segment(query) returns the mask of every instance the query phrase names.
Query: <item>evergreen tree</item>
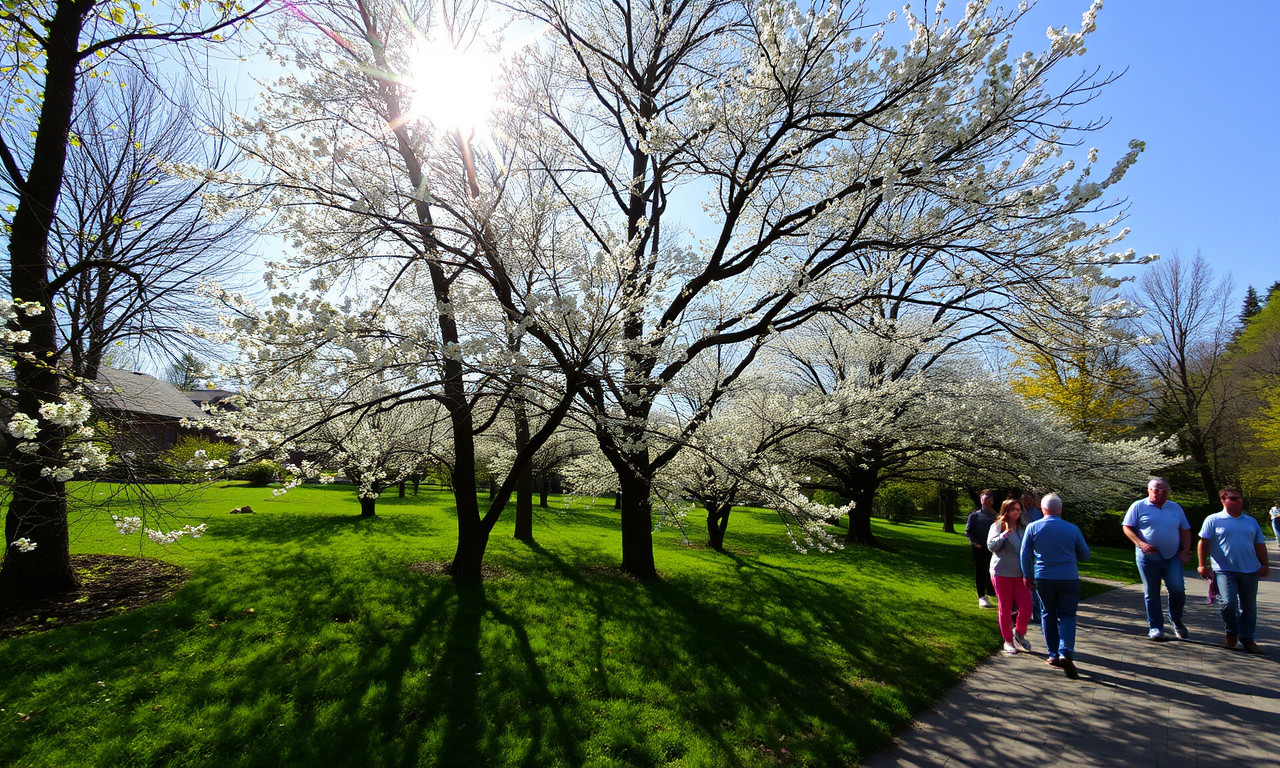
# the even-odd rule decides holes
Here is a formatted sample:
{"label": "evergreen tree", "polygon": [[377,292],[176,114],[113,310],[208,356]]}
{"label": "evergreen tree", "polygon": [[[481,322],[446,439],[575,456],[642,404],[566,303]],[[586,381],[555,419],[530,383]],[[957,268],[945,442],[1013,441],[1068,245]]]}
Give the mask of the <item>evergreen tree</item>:
{"label": "evergreen tree", "polygon": [[[1252,285],[1248,285],[1240,316],[1241,328],[1245,325],[1249,319],[1255,316],[1261,311],[1262,305],[1258,292],[1254,289]],[[1276,286],[1271,289],[1274,290]]]}
{"label": "evergreen tree", "polygon": [[1247,288],[1241,311],[1239,317],[1239,321],[1238,325],[1232,333],[1232,342],[1237,341],[1247,326],[1250,319],[1259,313],[1262,307],[1262,303],[1256,290],[1251,284]]}

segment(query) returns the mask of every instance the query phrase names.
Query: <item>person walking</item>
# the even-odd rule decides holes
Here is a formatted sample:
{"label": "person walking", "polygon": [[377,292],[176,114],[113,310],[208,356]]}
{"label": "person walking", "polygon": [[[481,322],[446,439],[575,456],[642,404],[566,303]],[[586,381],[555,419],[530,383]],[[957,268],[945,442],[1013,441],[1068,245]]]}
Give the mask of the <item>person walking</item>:
{"label": "person walking", "polygon": [[980,507],[969,515],[966,522],[965,533],[970,543],[974,567],[975,583],[979,608],[992,608],[987,595],[995,595],[989,574],[991,554],[986,545],[989,530],[996,517],[994,506],[994,495],[991,490],[985,489],[979,493]]}
{"label": "person walking", "polygon": [[1013,656],[1020,650],[1031,651],[1031,646],[1025,635],[1031,614],[1032,597],[1030,589],[1024,583],[1020,560],[1020,549],[1025,530],[1021,503],[1016,499],[1005,500],[987,538],[987,547],[992,552],[990,577],[998,599],[998,623],[1003,642],[1003,654]]}
{"label": "person walking", "polygon": [[1170,486],[1163,478],[1155,477],[1148,482],[1148,497],[1136,501],[1129,507],[1122,521],[1124,535],[1135,544],[1135,559],[1141,577],[1149,639],[1164,640],[1164,610],[1161,597],[1161,581],[1169,594],[1169,615],[1175,635],[1181,640],[1190,636],[1183,621],[1185,601],[1184,565],[1191,560],[1190,526],[1184,511],[1177,503],[1169,500]]}
{"label": "person walking", "polygon": [[1200,575],[1216,582],[1218,593],[1217,600],[1225,631],[1225,647],[1234,649],[1239,641],[1246,653],[1262,653],[1255,640],[1258,581],[1270,573],[1264,534],[1253,516],[1243,515],[1243,494],[1238,488],[1227,487],[1220,490],[1221,511],[1206,518],[1200,530],[1197,548]]}
{"label": "person walking", "polygon": [[[1021,495],[1022,517],[1024,525],[1029,525],[1042,517],[1039,505],[1039,496],[1028,490],[1024,490]],[[1041,621],[1041,613],[1038,598],[1031,592],[1032,613],[1030,623],[1039,625]]]}
{"label": "person walking", "polygon": [[1034,590],[1040,601],[1042,612],[1042,631],[1048,652],[1047,663],[1063,669],[1067,677],[1074,679],[1079,675],[1074,662],[1076,619],[1079,594],[1078,562],[1090,559],[1089,549],[1079,528],[1073,524],[1061,519],[1062,499],[1052,492],[1041,499],[1043,518],[1027,526],[1020,549],[1020,563],[1026,587]]}
{"label": "person walking", "polygon": [[1277,499],[1269,511],[1270,522],[1273,532],[1276,537],[1278,546],[1280,546],[1280,499]]}

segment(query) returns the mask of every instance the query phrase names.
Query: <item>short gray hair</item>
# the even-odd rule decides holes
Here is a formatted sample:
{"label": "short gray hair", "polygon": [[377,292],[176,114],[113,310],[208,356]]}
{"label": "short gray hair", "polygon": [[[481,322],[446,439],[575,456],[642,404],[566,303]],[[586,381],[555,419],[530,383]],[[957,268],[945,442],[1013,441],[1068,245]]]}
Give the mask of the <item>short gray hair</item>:
{"label": "short gray hair", "polygon": [[1153,485],[1163,485],[1166,489],[1170,489],[1170,484],[1162,477],[1154,476],[1150,478],[1147,484],[1148,490]]}
{"label": "short gray hair", "polygon": [[1041,498],[1041,506],[1043,510],[1060,515],[1062,511],[1062,499],[1057,493],[1050,493]]}

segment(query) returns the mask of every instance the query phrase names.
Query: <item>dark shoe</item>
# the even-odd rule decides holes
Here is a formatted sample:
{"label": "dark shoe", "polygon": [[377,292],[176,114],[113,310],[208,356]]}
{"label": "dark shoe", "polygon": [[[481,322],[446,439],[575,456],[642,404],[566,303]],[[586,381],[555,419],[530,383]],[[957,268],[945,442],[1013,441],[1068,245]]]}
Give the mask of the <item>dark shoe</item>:
{"label": "dark shoe", "polygon": [[1060,658],[1055,656],[1051,656],[1046,659],[1046,663],[1051,666],[1060,668],[1062,666]]}
{"label": "dark shoe", "polygon": [[1078,678],[1078,672],[1071,658],[1063,656],[1060,661],[1060,665],[1064,672],[1067,678],[1074,679]]}
{"label": "dark shoe", "polygon": [[1263,652],[1254,640],[1243,640],[1243,651],[1249,654],[1263,654]]}
{"label": "dark shoe", "polygon": [[1237,641],[1238,639],[1236,635],[1228,634],[1225,637],[1225,642],[1224,644],[1226,648],[1233,649],[1237,648]]}
{"label": "dark shoe", "polygon": [[1178,639],[1185,640],[1189,638],[1189,633],[1185,625],[1176,623],[1173,625],[1174,633]]}

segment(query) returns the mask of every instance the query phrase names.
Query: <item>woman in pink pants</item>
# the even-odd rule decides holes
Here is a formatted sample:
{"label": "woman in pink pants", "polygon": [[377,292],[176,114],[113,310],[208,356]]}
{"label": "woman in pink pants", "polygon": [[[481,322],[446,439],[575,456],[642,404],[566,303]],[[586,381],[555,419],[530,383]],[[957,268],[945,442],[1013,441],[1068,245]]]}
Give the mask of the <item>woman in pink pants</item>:
{"label": "woman in pink pants", "polygon": [[[1024,584],[1019,557],[1025,526],[1022,520],[1022,508],[1019,500],[1010,499],[1003,502],[996,520],[991,526],[986,546],[993,552],[991,563],[991,578],[998,600],[998,618],[1000,631],[1004,642],[1002,651],[1007,655],[1016,655],[1019,649],[1030,652],[1031,646],[1025,635],[1033,609],[1031,592]],[[1015,627],[1013,616],[1015,607],[1017,614]]]}

